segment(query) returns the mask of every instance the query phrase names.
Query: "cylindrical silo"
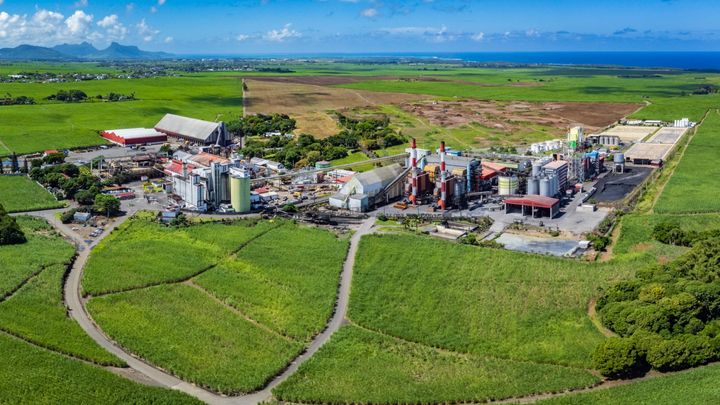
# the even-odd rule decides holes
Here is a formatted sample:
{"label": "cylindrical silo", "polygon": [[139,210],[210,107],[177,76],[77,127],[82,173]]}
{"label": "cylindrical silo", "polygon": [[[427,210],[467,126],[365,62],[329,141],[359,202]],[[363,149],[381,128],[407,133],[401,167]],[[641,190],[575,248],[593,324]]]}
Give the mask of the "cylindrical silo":
{"label": "cylindrical silo", "polygon": [[527,194],[530,195],[539,195],[539,179],[536,177],[530,177],[529,179],[528,177],[527,190]]}
{"label": "cylindrical silo", "polygon": [[545,196],[547,197],[551,196],[550,184],[550,180],[546,177],[539,179],[539,193],[541,196]]}
{"label": "cylindrical silo", "polygon": [[534,162],[533,161],[532,170],[532,177],[536,177],[536,178],[540,176],[542,172],[542,164],[539,160]]}
{"label": "cylindrical silo", "polygon": [[517,193],[518,183],[518,177],[514,176],[500,176],[498,179],[498,191],[499,195],[512,195]]}
{"label": "cylindrical silo", "polygon": [[245,213],[250,212],[251,208],[250,195],[251,191],[250,177],[246,175],[232,175],[230,178],[231,200],[231,206],[236,213]]}

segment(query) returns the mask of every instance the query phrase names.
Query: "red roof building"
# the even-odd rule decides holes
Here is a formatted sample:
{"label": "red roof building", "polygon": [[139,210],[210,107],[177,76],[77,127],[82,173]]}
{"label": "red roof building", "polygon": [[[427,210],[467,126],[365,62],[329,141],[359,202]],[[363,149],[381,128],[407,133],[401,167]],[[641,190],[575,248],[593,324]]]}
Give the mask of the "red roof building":
{"label": "red roof building", "polygon": [[505,203],[506,213],[510,213],[519,207],[522,215],[531,215],[532,217],[547,216],[551,218],[555,217],[559,212],[560,204],[560,200],[550,197],[535,195],[527,195],[527,196],[516,198],[509,198],[505,199]]}
{"label": "red roof building", "polygon": [[102,137],[113,143],[123,146],[158,143],[167,142],[167,135],[153,129],[139,128],[135,128],[133,129],[128,129],[106,130],[101,133]]}

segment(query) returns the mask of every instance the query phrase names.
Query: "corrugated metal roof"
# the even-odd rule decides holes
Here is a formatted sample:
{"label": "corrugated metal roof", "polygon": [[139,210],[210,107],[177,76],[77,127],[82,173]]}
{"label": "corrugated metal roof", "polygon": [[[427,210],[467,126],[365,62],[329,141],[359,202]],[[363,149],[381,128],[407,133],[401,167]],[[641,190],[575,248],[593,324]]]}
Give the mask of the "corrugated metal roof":
{"label": "corrugated metal roof", "polygon": [[378,168],[356,175],[355,179],[365,187],[372,184],[381,184],[383,188],[386,186],[400,175],[404,169],[398,164],[391,164],[393,165]]}
{"label": "corrugated metal roof", "polygon": [[557,160],[559,161],[553,161],[549,163],[544,166],[543,167],[547,169],[557,169],[562,168],[562,167],[567,165],[568,164],[567,161]]}
{"label": "corrugated metal roof", "polygon": [[165,136],[165,134],[161,133],[154,129],[142,128],[132,128],[128,129],[116,129],[103,131],[104,133],[113,134],[121,138],[128,139]]}
{"label": "corrugated metal roof", "polygon": [[204,121],[192,118],[184,117],[172,114],[166,114],[162,119],[155,127],[156,130],[172,135],[192,138],[202,142],[206,142],[218,128],[219,123]]}
{"label": "corrugated metal roof", "polygon": [[505,200],[505,204],[516,205],[522,205],[543,208],[551,208],[560,202],[559,200],[554,198],[544,196],[536,195],[529,195],[519,198],[509,198]]}

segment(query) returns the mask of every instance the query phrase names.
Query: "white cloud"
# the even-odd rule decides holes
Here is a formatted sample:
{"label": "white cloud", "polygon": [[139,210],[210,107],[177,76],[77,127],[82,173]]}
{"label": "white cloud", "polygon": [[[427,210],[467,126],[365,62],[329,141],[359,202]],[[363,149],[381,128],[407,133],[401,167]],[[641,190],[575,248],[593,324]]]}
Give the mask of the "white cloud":
{"label": "white cloud", "polygon": [[77,8],[84,8],[88,6],[88,0],[79,0],[74,3],[74,7]]}
{"label": "white cloud", "polygon": [[374,17],[378,15],[378,10],[374,8],[368,8],[363,10],[362,9],[361,14],[362,16],[370,18]]}
{"label": "white cloud", "polygon": [[158,10],[156,6],[152,6],[150,9],[151,14],[152,13],[156,13]]}
{"label": "white cloud", "polygon": [[389,28],[380,31],[391,35],[406,36],[418,36],[430,42],[439,43],[457,40],[458,35],[450,32],[447,27],[443,25],[440,27],[419,27],[413,26]]}
{"label": "white cloud", "polygon": [[169,44],[173,42],[174,40],[175,39],[171,36],[167,36],[164,40],[164,41],[165,44]]}
{"label": "white cloud", "polygon": [[126,10],[126,12],[130,12],[134,11],[135,7],[135,4],[133,3],[128,3],[125,8]]}
{"label": "white cloud", "polygon": [[155,37],[155,36],[161,32],[152,28],[147,24],[145,19],[143,18],[136,26],[139,35],[142,37],[143,41],[148,42],[152,41]]}
{"label": "white cloud", "polygon": [[166,2],[166,0],[158,0],[157,4],[160,6],[164,5]]}
{"label": "white cloud", "polygon": [[98,21],[97,25],[105,29],[107,34],[107,38],[114,40],[121,40],[125,38],[128,33],[128,29],[119,21],[119,17],[114,14],[113,15],[109,15]]}
{"label": "white cloud", "polygon": [[470,36],[470,39],[474,41],[479,42],[483,41],[485,35],[483,32],[479,32]]}
{"label": "white cloud", "polygon": [[66,25],[71,35],[77,35],[86,33],[93,20],[93,15],[89,15],[81,10],[77,10],[65,21],[65,25]]}
{"label": "white cloud", "polygon": [[284,42],[285,40],[303,37],[301,33],[291,28],[293,24],[286,24],[283,28],[279,30],[275,29],[267,32],[263,37],[265,40],[273,42]]}
{"label": "white cloud", "polygon": [[236,36],[236,40],[239,42],[243,42],[248,40],[252,38],[252,36],[250,35],[244,34],[240,34]]}

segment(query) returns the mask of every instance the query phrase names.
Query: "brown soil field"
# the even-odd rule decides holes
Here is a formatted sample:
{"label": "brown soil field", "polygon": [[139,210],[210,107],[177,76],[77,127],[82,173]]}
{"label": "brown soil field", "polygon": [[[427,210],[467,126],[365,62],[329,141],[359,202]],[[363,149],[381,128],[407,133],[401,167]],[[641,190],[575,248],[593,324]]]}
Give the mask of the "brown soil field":
{"label": "brown soil field", "polygon": [[[285,113],[297,120],[297,128],[296,133],[309,133],[321,138],[336,134],[339,129],[335,120],[328,112],[341,109],[389,104],[402,104],[420,100],[428,97],[417,95],[363,91],[331,87],[324,87],[333,84],[338,84],[335,77],[278,77],[276,78],[247,79],[246,83],[248,87],[246,104],[248,114],[256,114]],[[322,83],[325,85],[298,83],[298,79],[308,82]]]}
{"label": "brown soil field", "polygon": [[403,110],[426,120],[432,124],[450,128],[456,128],[475,123],[488,128],[509,132],[518,131],[529,125],[536,125],[554,128],[563,133],[567,128],[581,124],[590,133],[615,122],[626,115],[635,111],[640,106],[635,104],[611,103],[566,103],[554,102],[550,103],[512,102],[504,102],[469,100],[461,101],[434,101],[412,102],[401,104]]}

